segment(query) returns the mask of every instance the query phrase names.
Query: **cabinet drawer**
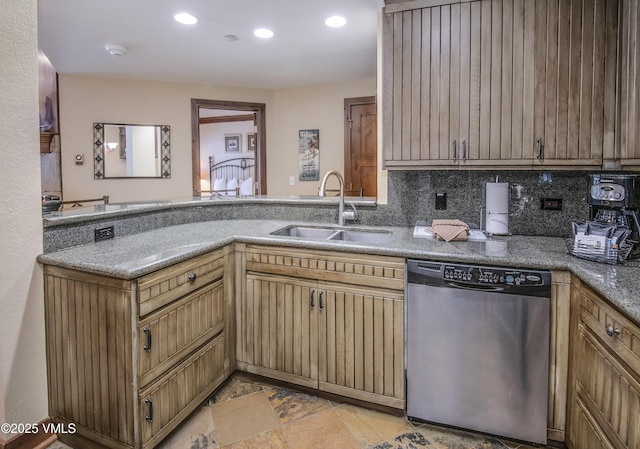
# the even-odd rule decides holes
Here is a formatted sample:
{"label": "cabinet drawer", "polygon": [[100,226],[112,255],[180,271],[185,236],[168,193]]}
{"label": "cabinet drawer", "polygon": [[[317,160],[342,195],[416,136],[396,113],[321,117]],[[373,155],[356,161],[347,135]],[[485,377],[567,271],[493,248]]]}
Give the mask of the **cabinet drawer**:
{"label": "cabinet drawer", "polygon": [[203,255],[155,272],[140,278],[137,289],[140,316],[144,316],[182,296],[191,292],[222,276],[224,262],[222,249]]}
{"label": "cabinet drawer", "polygon": [[217,334],[221,332],[224,326],[224,287],[223,280],[221,279],[196,291],[148,316],[138,324],[139,364],[140,385],[144,386],[184,357]]}
{"label": "cabinet drawer", "polygon": [[631,371],[640,374],[640,330],[612,307],[604,303],[598,298],[597,294],[585,286],[581,300],[580,319],[588,329],[600,338],[604,345],[630,367]]}
{"label": "cabinet drawer", "polygon": [[221,334],[139,395],[142,444],[144,449],[154,447],[178,425],[224,381],[224,334]]}
{"label": "cabinet drawer", "polygon": [[289,248],[246,245],[246,270],[251,271],[327,281],[399,290],[404,290],[404,259],[393,257],[330,252],[330,251],[296,250]]}
{"label": "cabinet drawer", "polygon": [[[634,378],[608,350],[584,326],[580,326],[576,350],[582,363],[576,368],[576,389],[579,400],[588,411],[592,419],[612,443],[618,448],[640,448],[640,429],[637,425],[640,406],[640,386]],[[574,447],[583,447],[579,445]]]}

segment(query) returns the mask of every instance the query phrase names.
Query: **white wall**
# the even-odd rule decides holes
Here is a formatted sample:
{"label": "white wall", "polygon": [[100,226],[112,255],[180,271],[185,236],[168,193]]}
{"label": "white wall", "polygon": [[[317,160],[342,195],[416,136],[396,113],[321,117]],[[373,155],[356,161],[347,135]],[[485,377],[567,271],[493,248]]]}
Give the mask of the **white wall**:
{"label": "white wall", "polygon": [[[93,198],[109,195],[112,202],[153,200],[192,197],[191,98],[253,102],[271,104],[273,94],[272,90],[237,88],[221,86],[142,80],[91,77],[60,74],[59,82],[63,196],[65,200]],[[94,179],[92,122],[162,125],[169,125],[171,129],[171,179]],[[84,154],[86,162],[82,165],[75,165],[75,154]],[[267,113],[267,133],[271,132],[270,118]]]}
{"label": "white wall", "polygon": [[[298,131],[304,129],[320,129],[320,174],[332,169],[344,170],[344,129],[343,118],[344,98],[376,95],[376,79],[282,90],[251,89],[169,82],[60,75],[59,83],[61,131],[63,194],[65,200],[100,197],[107,194],[112,202],[186,198],[192,195],[191,119],[190,98],[266,103],[267,192],[271,195],[317,194],[320,182],[298,182]],[[171,179],[93,179],[92,122],[143,124],[167,124],[171,126]],[[75,154],[85,154],[85,165],[75,165]],[[289,186],[289,176],[295,176],[295,186]],[[247,143],[243,135],[243,149]]]}
{"label": "white wall", "polygon": [[[40,191],[40,165],[38,124],[37,8],[37,0],[4,0],[0,17],[0,121],[0,152],[2,159],[0,166],[0,208],[2,215],[0,222],[0,372],[0,422],[27,423],[39,422],[48,416],[44,338],[44,308],[42,272],[35,259],[42,251],[42,225]],[[0,444],[13,436],[0,433]]]}
{"label": "white wall", "polygon": [[[272,115],[274,122],[274,133],[267,135],[268,160],[267,165],[267,176],[270,194],[283,195],[302,194],[317,195],[320,181],[298,181],[298,130],[319,129],[319,140],[320,178],[329,170],[336,169],[343,173],[344,167],[344,99],[352,97],[372,96],[376,95],[376,79],[367,79],[352,82],[281,90],[275,91],[273,109],[266,112],[267,116]],[[295,178],[295,186],[289,186],[290,175]],[[337,189],[337,182],[332,187]]]}

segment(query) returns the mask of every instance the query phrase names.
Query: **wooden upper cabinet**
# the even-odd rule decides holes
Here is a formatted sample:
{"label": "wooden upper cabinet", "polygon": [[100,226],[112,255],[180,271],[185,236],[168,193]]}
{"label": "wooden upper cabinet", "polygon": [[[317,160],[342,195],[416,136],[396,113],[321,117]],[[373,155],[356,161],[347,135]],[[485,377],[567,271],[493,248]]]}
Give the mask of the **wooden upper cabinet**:
{"label": "wooden upper cabinet", "polygon": [[[614,150],[617,3],[613,0],[598,2],[586,0],[479,0],[448,3],[417,1],[387,5],[383,25],[383,143],[386,168],[437,167],[482,167],[592,165],[601,165],[603,149]],[[436,4],[418,9],[406,10],[407,5]]]}
{"label": "wooden upper cabinet", "polygon": [[621,28],[622,32],[621,47],[621,60],[620,129],[620,158],[622,166],[640,167],[640,7],[637,0],[622,0]]}
{"label": "wooden upper cabinet", "polygon": [[[615,151],[616,73],[618,62],[618,0],[535,0],[536,27],[535,48],[535,98],[534,117],[536,156],[536,165],[575,166],[601,166],[604,159],[612,159]],[[538,154],[538,139],[541,143],[541,154]]]}

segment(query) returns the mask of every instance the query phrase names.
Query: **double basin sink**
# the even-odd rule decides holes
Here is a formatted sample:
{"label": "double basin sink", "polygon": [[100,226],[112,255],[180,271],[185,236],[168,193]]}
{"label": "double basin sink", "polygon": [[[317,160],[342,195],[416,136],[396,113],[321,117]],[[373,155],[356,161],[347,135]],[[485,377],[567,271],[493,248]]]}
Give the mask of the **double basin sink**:
{"label": "double basin sink", "polygon": [[390,241],[391,235],[391,231],[381,230],[372,230],[350,229],[304,226],[291,225],[280,229],[271,233],[271,235],[290,237],[296,237],[315,240],[346,241],[364,243],[386,243]]}

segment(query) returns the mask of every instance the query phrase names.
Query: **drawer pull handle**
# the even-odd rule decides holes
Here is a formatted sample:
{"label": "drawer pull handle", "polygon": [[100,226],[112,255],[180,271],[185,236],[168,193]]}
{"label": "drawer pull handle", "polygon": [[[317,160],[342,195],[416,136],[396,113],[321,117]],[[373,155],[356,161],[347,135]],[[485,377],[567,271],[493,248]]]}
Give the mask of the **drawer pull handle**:
{"label": "drawer pull handle", "polygon": [[537,141],[537,149],[538,147],[537,154],[537,158],[538,160],[542,160],[544,159],[543,146],[542,140],[540,137]]}
{"label": "drawer pull handle", "polygon": [[319,294],[319,309],[322,311],[324,309],[324,305],[323,296],[324,292],[321,291]]}
{"label": "drawer pull handle", "polygon": [[620,335],[621,331],[622,330],[618,328],[614,328],[612,325],[608,324],[607,326],[606,324],[605,330],[608,336],[612,337]]}
{"label": "drawer pull handle", "polygon": [[144,327],[143,330],[147,337],[147,343],[144,347],[144,350],[150,353],[151,352],[152,344],[152,332],[150,327]]}
{"label": "drawer pull handle", "polygon": [[467,151],[466,140],[463,140],[462,145],[462,160],[465,161],[466,161],[467,157]]}
{"label": "drawer pull handle", "polygon": [[313,309],[314,309],[315,305],[315,290],[311,290],[310,299],[310,308]]}
{"label": "drawer pull handle", "polygon": [[457,144],[456,140],[454,140],[452,145],[453,161],[456,161],[457,159]]}
{"label": "drawer pull handle", "polygon": [[148,406],[148,413],[145,417],[146,420],[150,422],[153,422],[153,403],[151,398],[149,398],[144,401]]}
{"label": "drawer pull handle", "polygon": [[188,276],[188,281],[191,283],[195,282],[195,281],[197,277],[198,276],[194,273],[193,273]]}

